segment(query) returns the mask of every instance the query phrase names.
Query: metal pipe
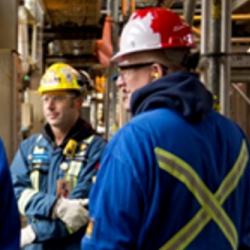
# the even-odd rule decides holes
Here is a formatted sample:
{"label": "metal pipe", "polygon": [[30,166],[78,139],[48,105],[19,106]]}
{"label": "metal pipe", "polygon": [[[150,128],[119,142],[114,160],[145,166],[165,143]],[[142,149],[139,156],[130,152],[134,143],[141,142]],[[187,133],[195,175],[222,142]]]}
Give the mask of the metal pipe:
{"label": "metal pipe", "polygon": [[221,57],[220,74],[220,101],[221,113],[228,117],[230,116],[230,99],[229,95],[231,79],[231,70],[230,59],[228,55],[227,54],[231,52],[231,40],[230,42],[232,30],[231,29],[231,12],[232,0],[222,0],[222,8],[221,29],[221,52],[226,54],[222,59]]}
{"label": "metal pipe", "polygon": [[243,96],[243,98],[250,106],[250,100],[247,96],[236,84],[232,84],[232,87],[239,93],[242,98]]}
{"label": "metal pipe", "polygon": [[123,16],[126,16],[127,14],[127,0],[122,0],[122,12]]}
{"label": "metal pipe", "polygon": [[[106,78],[105,89],[104,107],[104,113],[105,131],[105,137],[108,141],[109,135],[109,131],[110,125],[109,127],[110,121],[109,117],[110,115],[110,96],[111,80],[110,82],[111,77],[109,71],[109,69],[107,74],[108,74]],[[107,7],[106,5],[107,11],[107,15],[112,15],[112,10],[111,12],[112,6],[112,0],[107,0]]]}
{"label": "metal pipe", "polygon": [[[118,51],[118,47],[119,29],[119,2],[121,1],[115,0],[114,0],[113,11],[114,25],[112,30],[113,46],[113,53],[115,53]],[[111,67],[111,71],[112,73],[110,81],[111,81],[112,100],[111,103],[112,107],[112,134],[113,136],[116,131],[115,130],[116,120],[117,112],[116,114],[117,96],[117,90],[115,82],[112,80],[112,76],[115,74],[116,70],[116,68],[114,64],[112,62]]]}
{"label": "metal pipe", "polygon": [[184,18],[186,22],[190,25],[191,28],[193,24],[193,17],[195,12],[196,0],[187,0],[185,1],[184,2]]}
{"label": "metal pipe", "polygon": [[32,64],[36,64],[37,50],[37,24],[33,24],[33,27],[32,40]]}
{"label": "metal pipe", "polygon": [[[114,129],[116,122],[116,106],[117,100],[116,96],[117,96],[116,84],[113,83],[112,77],[116,70],[114,64],[110,62],[110,66],[108,70],[108,75],[106,84],[105,101],[105,121],[106,135],[106,139],[108,139],[115,133]],[[118,28],[119,20],[119,1],[117,0],[110,0],[110,5],[111,15],[114,21],[114,24],[112,30],[112,41],[113,53],[116,53],[118,49],[118,44],[117,44],[119,32],[119,26]],[[113,125],[112,126],[112,131],[110,131],[110,125]],[[110,92],[111,90],[111,94],[110,96]],[[111,120],[111,124],[110,123]]]}
{"label": "metal pipe", "polygon": [[134,11],[135,13],[136,5],[136,1],[134,0],[130,0],[130,13],[131,15]]}
{"label": "metal pipe", "polygon": [[[201,36],[201,40],[200,51],[201,55],[207,54],[208,52],[208,45],[209,29],[209,25],[210,7],[210,1],[208,0],[203,0],[202,3],[202,16],[203,18],[201,22],[201,30],[202,28]],[[205,63],[205,64],[202,68],[201,75],[200,77],[202,82],[206,84],[207,82],[207,63]]]}
{"label": "metal pipe", "polygon": [[[231,39],[231,43],[250,43],[250,37],[232,37]],[[200,38],[196,38],[193,40],[197,43],[201,42],[201,39]]]}
{"label": "metal pipe", "polygon": [[[250,18],[250,14],[235,14],[231,15],[231,20],[249,20]],[[193,18],[194,21],[200,21],[204,18],[203,15],[194,15]],[[184,18],[184,16],[182,16],[180,17]]]}
{"label": "metal pipe", "polygon": [[[221,35],[221,0],[212,0],[211,18],[210,21],[210,52],[213,54],[218,54],[220,53]],[[211,92],[219,97],[220,89],[219,84],[220,86],[220,57],[216,56],[211,56],[209,59],[208,83],[208,87],[211,91]]]}
{"label": "metal pipe", "polygon": [[201,30],[199,28],[192,26],[192,31],[198,35],[201,36]]}

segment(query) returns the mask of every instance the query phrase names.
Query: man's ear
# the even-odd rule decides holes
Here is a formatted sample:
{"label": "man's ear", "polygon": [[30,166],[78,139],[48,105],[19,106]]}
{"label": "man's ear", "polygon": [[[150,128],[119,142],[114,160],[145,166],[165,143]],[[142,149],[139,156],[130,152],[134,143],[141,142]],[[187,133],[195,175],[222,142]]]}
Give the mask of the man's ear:
{"label": "man's ear", "polygon": [[78,97],[76,100],[76,105],[79,110],[82,106],[83,101],[83,97]]}
{"label": "man's ear", "polygon": [[159,64],[155,63],[152,65],[152,72],[153,70],[152,74],[153,80],[156,80],[164,75],[163,72],[162,68]]}

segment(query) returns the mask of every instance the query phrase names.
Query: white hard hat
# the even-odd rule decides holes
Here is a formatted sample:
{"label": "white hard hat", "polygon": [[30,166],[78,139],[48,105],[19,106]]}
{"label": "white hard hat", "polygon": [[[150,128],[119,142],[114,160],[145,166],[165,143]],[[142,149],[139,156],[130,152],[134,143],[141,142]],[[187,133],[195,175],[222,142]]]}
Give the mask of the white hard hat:
{"label": "white hard hat", "polygon": [[122,56],[133,53],[138,52],[158,49],[169,48],[190,48],[195,47],[192,32],[188,24],[181,19],[177,14],[169,10],[161,8],[149,8],[147,9],[139,10],[132,15],[123,30],[121,36],[120,47],[120,51],[112,57],[111,61],[119,61]]}

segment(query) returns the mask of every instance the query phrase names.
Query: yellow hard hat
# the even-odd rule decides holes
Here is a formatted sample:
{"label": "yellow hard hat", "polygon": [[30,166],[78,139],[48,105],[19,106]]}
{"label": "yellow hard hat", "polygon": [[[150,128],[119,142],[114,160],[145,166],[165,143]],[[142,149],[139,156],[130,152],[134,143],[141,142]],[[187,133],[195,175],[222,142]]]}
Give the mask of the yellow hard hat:
{"label": "yellow hard hat", "polygon": [[74,68],[67,64],[63,63],[55,63],[47,69],[41,80],[40,85],[38,89],[38,93],[42,94],[45,92],[63,90],[74,90],[80,92],[81,92],[81,87],[78,83],[78,78],[79,74]]}

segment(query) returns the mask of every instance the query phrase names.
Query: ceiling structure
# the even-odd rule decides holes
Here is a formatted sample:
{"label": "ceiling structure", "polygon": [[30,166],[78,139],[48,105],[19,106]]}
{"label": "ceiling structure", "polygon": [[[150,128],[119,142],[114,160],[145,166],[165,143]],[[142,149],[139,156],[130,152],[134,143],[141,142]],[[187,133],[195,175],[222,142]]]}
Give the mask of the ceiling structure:
{"label": "ceiling structure", "polygon": [[[102,39],[102,34],[107,7],[107,1],[103,0],[39,0],[45,12],[46,20],[44,27],[44,39],[43,37],[45,58],[47,63],[51,63],[59,60],[63,60],[78,68],[80,67],[84,67],[98,63],[98,59],[96,55],[96,41]],[[170,8],[177,13],[181,15],[183,14],[184,2],[183,0],[135,0],[136,6],[137,9],[152,6],[161,6]],[[232,22],[233,32],[233,36],[237,38],[243,37],[247,39],[250,38],[250,18],[245,18],[239,19],[235,18]],[[239,14],[247,12],[250,8],[250,0],[233,0],[233,13]],[[200,36],[201,0],[197,0],[195,8],[194,32],[196,36]],[[120,9],[122,9],[122,0],[120,0]]]}

